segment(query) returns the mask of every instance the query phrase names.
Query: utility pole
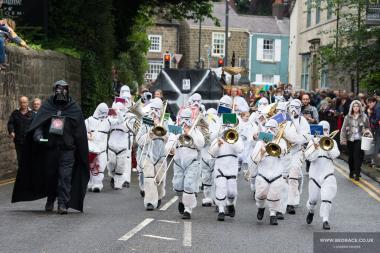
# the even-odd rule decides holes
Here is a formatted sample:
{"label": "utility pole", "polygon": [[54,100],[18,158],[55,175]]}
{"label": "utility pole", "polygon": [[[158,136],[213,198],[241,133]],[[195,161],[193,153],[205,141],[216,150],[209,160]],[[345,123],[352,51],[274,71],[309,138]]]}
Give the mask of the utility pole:
{"label": "utility pole", "polygon": [[229,19],[229,0],[226,0],[226,7],[225,24],[225,52],[224,65],[227,66],[228,64],[228,35]]}
{"label": "utility pole", "polygon": [[199,37],[198,58],[197,68],[200,69],[201,67],[201,34],[202,24],[202,20],[203,19],[199,18]]}
{"label": "utility pole", "polygon": [[358,1],[358,23],[357,27],[358,31],[357,45],[356,66],[356,94],[360,93],[359,92],[359,85],[360,73],[360,69],[359,64],[360,64],[359,60],[360,54],[360,47],[361,39],[360,30],[359,32],[361,25],[361,3],[362,2]]}

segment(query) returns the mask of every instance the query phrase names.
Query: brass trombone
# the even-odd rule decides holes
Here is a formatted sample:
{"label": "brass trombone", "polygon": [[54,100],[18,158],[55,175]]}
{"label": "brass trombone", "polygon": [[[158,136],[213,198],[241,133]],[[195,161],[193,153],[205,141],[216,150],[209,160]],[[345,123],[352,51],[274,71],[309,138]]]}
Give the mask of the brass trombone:
{"label": "brass trombone", "polygon": [[165,113],[167,106],[168,102],[165,99],[163,109],[161,115],[159,124],[152,129],[153,134],[157,136],[161,137],[166,135],[167,131],[163,126],[164,121]]}
{"label": "brass trombone", "polygon": [[286,122],[280,124],[280,129],[278,133],[274,142],[269,142],[271,143],[266,144],[265,148],[268,155],[275,157],[279,157],[281,154],[281,146],[280,148],[279,143],[281,139],[283,136],[286,125]]}
{"label": "brass trombone", "polygon": [[329,151],[334,147],[334,143],[333,138],[338,134],[339,130],[335,130],[328,136],[324,136],[319,140],[319,144],[321,148],[325,151]]}
{"label": "brass trombone", "polygon": [[[192,146],[194,142],[192,136],[191,138],[191,134],[195,128],[196,127],[201,115],[200,111],[197,116],[190,129],[188,134],[181,134],[178,139],[177,141],[174,141],[169,150],[170,150],[179,142],[180,144],[180,146],[188,146],[186,145]],[[160,185],[167,172],[171,165],[174,160],[174,156],[173,156],[170,161],[167,165],[167,167],[157,185]],[[164,162],[163,162],[158,170],[157,169],[156,175],[154,178],[154,182],[156,182],[157,178],[158,175],[162,168],[163,168]],[[170,153],[170,151],[169,151],[167,155],[165,156],[164,160],[165,162]]]}

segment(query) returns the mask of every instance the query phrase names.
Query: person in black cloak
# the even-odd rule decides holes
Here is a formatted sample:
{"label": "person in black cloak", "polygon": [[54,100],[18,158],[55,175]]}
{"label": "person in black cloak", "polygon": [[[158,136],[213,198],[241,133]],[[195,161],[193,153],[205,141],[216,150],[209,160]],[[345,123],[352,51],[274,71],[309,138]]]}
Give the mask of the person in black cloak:
{"label": "person in black cloak", "polygon": [[44,210],[49,212],[53,211],[55,199],[58,198],[58,214],[66,214],[69,207],[77,210],[83,212],[83,203],[89,179],[88,144],[85,124],[83,115],[80,106],[69,95],[69,86],[65,81],[61,80],[54,84],[54,95],[46,100],[34,118],[26,134],[25,153],[18,171],[12,197],[12,203],[22,201],[31,201],[47,197],[47,202]]}

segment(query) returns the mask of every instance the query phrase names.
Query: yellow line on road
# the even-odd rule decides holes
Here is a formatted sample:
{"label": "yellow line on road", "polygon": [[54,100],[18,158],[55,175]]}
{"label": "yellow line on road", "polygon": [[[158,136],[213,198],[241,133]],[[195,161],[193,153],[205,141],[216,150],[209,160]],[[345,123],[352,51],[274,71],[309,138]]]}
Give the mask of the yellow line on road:
{"label": "yellow line on road", "polygon": [[15,182],[15,178],[11,178],[13,179],[8,179],[0,181],[0,186],[2,186],[10,184]]}
{"label": "yellow line on road", "polygon": [[349,176],[343,170],[341,167],[335,164],[337,171],[341,173],[342,175],[355,184],[361,188],[365,191],[372,197],[376,200],[380,202],[380,198],[377,194],[367,187],[362,184],[358,181],[349,178]]}

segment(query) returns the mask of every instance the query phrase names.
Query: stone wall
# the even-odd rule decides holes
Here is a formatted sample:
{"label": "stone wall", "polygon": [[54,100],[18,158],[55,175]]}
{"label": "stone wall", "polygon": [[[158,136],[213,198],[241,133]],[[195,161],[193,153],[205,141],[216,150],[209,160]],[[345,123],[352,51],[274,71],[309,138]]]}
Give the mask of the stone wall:
{"label": "stone wall", "polygon": [[[195,64],[198,60],[199,48],[199,28],[190,27],[185,21],[181,22],[180,39],[180,53],[184,55],[180,63],[180,67],[185,68],[194,68]],[[228,64],[230,67],[233,51],[235,51],[235,66],[238,66],[239,62],[239,58],[248,59],[248,45],[249,35],[247,32],[230,29],[230,33],[228,49]],[[218,56],[214,56],[212,55],[210,61],[208,58],[207,49],[212,47],[212,32],[220,32],[224,33],[223,28],[217,28],[207,27],[201,29],[201,56],[204,60],[205,68],[213,68],[217,67]]]}
{"label": "stone wall", "polygon": [[28,96],[30,101],[34,98],[38,97],[44,99],[52,94],[52,85],[56,80],[65,79],[70,85],[70,93],[76,100],[80,102],[81,67],[80,60],[69,57],[59,53],[47,50],[43,51],[27,50],[11,46],[6,48],[7,52],[9,66],[7,70],[0,71],[0,179],[9,178],[14,176],[16,171],[16,156],[12,140],[8,137],[7,126],[8,119],[10,115],[18,106],[18,98],[23,95]]}
{"label": "stone wall", "polygon": [[163,59],[163,55],[167,51],[171,53],[178,53],[178,42],[177,44],[178,38],[178,26],[174,25],[164,25],[156,24],[155,26],[151,27],[147,30],[147,34],[150,35],[160,35],[161,37],[161,52],[148,52],[147,55],[148,60],[161,60]]}

